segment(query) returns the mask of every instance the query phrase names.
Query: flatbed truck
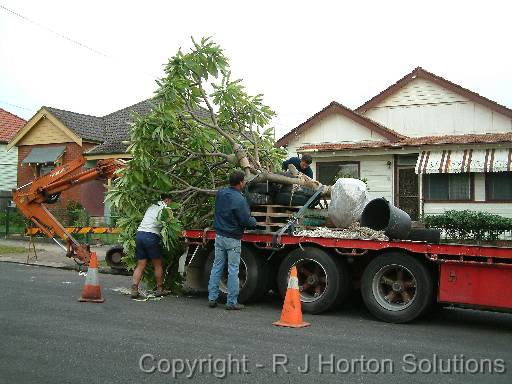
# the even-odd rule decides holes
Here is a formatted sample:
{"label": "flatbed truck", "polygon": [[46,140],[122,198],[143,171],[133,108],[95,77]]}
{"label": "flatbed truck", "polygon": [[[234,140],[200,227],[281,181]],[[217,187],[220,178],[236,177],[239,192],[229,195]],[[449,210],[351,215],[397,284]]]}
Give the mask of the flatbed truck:
{"label": "flatbed truck", "polygon": [[[272,232],[258,231],[248,231],[243,235],[239,278],[240,282],[239,301],[244,302],[256,301],[272,288],[283,296],[286,289],[288,275],[292,266],[297,266],[302,309],[307,313],[317,314],[339,307],[348,296],[359,290],[365,305],[371,314],[383,321],[395,323],[410,322],[426,314],[436,305],[450,305],[478,309],[512,312],[512,248],[476,245],[432,244],[416,241],[390,241],[358,240],[301,236],[283,234],[277,237]],[[215,230],[185,230],[182,235],[188,246],[188,252],[184,256],[191,271],[197,276],[202,274],[203,283],[207,281],[214,256]],[[223,294],[227,292],[225,280],[220,287]]]}

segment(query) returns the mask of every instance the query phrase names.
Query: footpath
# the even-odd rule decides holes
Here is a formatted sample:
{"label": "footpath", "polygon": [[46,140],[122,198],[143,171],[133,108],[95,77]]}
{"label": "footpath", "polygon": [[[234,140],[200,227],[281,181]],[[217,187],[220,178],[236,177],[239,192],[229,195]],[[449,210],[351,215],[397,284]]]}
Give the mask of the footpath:
{"label": "footpath", "polygon": [[[7,262],[33,265],[49,267],[72,270],[87,270],[87,267],[81,267],[72,259],[66,257],[66,252],[56,244],[40,242],[35,242],[35,254],[33,245],[29,245],[29,240],[14,240],[0,239],[0,262]],[[99,269],[99,273],[120,273],[112,269],[105,264],[104,260],[106,252],[110,247],[110,245],[91,245],[91,251],[96,252],[100,264]]]}

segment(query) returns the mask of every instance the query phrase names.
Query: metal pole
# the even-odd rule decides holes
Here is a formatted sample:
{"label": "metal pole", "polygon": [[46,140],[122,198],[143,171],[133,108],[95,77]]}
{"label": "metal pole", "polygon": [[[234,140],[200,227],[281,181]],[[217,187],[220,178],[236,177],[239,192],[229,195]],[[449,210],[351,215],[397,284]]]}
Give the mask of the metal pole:
{"label": "metal pole", "polygon": [[5,232],[5,238],[7,238],[9,233],[9,229],[10,213],[10,207],[11,206],[7,205],[6,210],[6,215]]}

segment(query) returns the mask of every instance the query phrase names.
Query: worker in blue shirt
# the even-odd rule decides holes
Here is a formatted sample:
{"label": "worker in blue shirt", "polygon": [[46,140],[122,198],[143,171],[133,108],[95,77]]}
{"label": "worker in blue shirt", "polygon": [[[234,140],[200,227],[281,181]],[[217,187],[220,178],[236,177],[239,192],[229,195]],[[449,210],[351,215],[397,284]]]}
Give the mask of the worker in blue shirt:
{"label": "worker in blue shirt", "polygon": [[301,158],[297,157],[293,157],[287,160],[282,163],[282,168],[284,171],[288,170],[288,165],[293,164],[298,171],[302,173],[311,178],[313,178],[313,172],[310,166],[312,162],[312,156],[308,154],[304,154]]}
{"label": "worker in blue shirt", "polygon": [[216,197],[214,219],[214,227],[216,231],[215,246],[215,257],[210,276],[208,288],[209,296],[209,305],[212,309],[217,306],[217,301],[219,294],[219,284],[227,259],[228,267],[228,291],[226,309],[231,310],[235,310],[244,309],[243,305],[238,303],[239,283],[238,277],[241,251],[241,238],[245,228],[256,227],[256,222],[255,218],[251,216],[248,204],[242,193],[246,183],[244,179],[245,175],[240,171],[236,171],[230,174],[229,179],[230,187],[224,188],[218,191]]}

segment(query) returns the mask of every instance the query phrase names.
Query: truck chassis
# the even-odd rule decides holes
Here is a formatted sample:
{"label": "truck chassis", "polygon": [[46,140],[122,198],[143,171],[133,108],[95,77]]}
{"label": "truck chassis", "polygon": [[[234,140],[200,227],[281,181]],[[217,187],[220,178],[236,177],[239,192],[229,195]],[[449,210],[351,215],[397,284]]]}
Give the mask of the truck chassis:
{"label": "truck chassis", "polygon": [[[316,314],[338,307],[355,290],[360,289],[364,304],[374,316],[384,321],[398,323],[409,322],[427,313],[435,305],[449,305],[499,311],[512,311],[512,248],[473,245],[431,244],[425,242],[357,240],[295,236],[290,234],[282,234],[278,238],[271,232],[248,232],[242,236],[242,251],[240,269],[240,302],[256,301],[271,288],[284,295],[290,269],[294,264],[298,269],[302,307],[304,312]],[[183,234],[189,249],[187,257],[189,268],[201,272],[203,284],[207,281],[214,256],[213,245],[216,233],[212,230],[185,230]],[[227,291],[221,284],[221,291]]]}

